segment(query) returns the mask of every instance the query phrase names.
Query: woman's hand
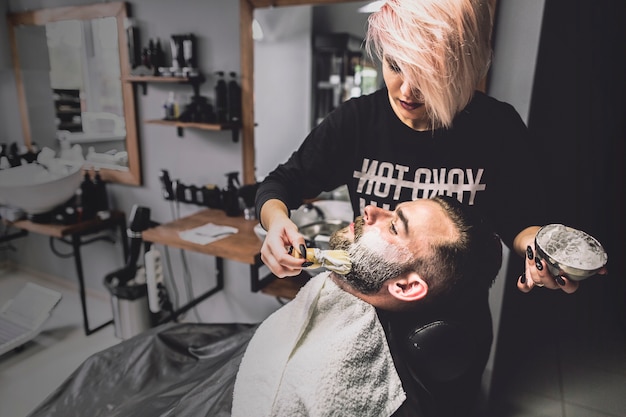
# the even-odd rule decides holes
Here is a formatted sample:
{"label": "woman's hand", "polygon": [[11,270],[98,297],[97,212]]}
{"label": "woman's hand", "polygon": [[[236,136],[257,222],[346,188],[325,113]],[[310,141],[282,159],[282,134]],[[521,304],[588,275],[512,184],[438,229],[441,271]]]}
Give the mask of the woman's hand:
{"label": "woman's hand", "polygon": [[[552,276],[545,262],[536,258],[535,246],[534,243],[536,234],[541,227],[536,226],[527,228],[523,231],[515,238],[514,243],[515,251],[525,257],[525,270],[518,279],[517,284],[518,289],[526,293],[530,291],[535,287],[543,287],[551,289],[560,289],[567,293],[573,293],[579,288],[579,282],[571,280],[562,275]],[[602,268],[597,274],[602,275],[607,274],[607,268]]]}
{"label": "woman's hand", "polygon": [[[304,237],[299,233],[296,225],[290,220],[286,206],[278,200],[268,200],[263,206],[261,210],[261,222],[266,227],[267,233],[261,249],[261,259],[274,275],[280,278],[288,276],[296,276],[301,272],[303,263],[306,262],[306,247]],[[288,253],[289,247],[293,247],[304,255],[300,258],[296,258]]]}
{"label": "woman's hand", "polygon": [[570,280],[563,276],[558,275],[554,276],[551,275],[545,262],[535,257],[534,243],[527,246],[525,266],[525,270],[519,278],[516,286],[523,292],[529,292],[535,287],[543,287],[551,289],[561,289],[567,293],[574,293],[578,288],[579,282]]}

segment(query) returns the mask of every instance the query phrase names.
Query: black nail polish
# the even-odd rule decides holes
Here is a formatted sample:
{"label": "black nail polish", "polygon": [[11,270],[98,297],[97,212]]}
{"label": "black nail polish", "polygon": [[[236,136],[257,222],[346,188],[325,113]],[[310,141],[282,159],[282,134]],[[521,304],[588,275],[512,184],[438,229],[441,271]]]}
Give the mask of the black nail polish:
{"label": "black nail polish", "polygon": [[314,262],[307,261],[302,264],[302,268],[306,268],[314,264],[312,263]]}
{"label": "black nail polish", "polygon": [[302,244],[299,246],[300,252],[303,258],[306,258],[307,253],[306,252],[306,246],[303,244]]}
{"label": "black nail polish", "polygon": [[526,283],[526,279],[525,272],[520,276],[520,280],[521,284],[525,284]]}
{"label": "black nail polish", "polygon": [[563,279],[560,275],[555,276],[555,278],[558,285],[563,286],[565,285],[565,281]]}
{"label": "black nail polish", "polygon": [[533,260],[534,257],[532,249],[530,246],[527,246],[526,250],[527,256],[529,260]]}
{"label": "black nail polish", "polygon": [[536,268],[540,271],[544,270],[543,269],[543,266],[540,260],[538,259],[535,260]]}

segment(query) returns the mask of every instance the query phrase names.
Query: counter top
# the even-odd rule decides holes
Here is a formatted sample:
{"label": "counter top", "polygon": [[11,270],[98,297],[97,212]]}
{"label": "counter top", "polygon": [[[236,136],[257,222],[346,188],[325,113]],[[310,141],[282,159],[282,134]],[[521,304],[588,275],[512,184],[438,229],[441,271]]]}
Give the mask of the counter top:
{"label": "counter top", "polygon": [[[253,287],[258,286],[258,268],[263,265],[260,256],[262,243],[253,230],[259,220],[246,220],[242,217],[228,217],[223,210],[213,209],[206,209],[186,217],[145,230],[142,234],[143,240],[150,242],[174,247],[245,263],[251,265],[251,271],[255,270],[256,282]],[[198,227],[208,223],[238,228],[238,233],[223,238],[205,245],[198,244],[184,240],[179,237],[179,232]],[[259,287],[260,291],[268,295],[289,299],[293,299],[301,287],[310,279],[310,275],[304,270],[299,276],[282,279],[268,279]]]}
{"label": "counter top", "polygon": [[[223,210],[213,209],[205,209],[198,212],[171,222],[148,229],[142,232],[142,238],[146,241],[219,257],[252,265],[256,265],[259,261],[259,255],[262,243],[254,232],[254,228],[259,220],[246,220],[243,216],[235,217],[227,216]],[[238,233],[223,238],[205,245],[198,244],[184,240],[179,237],[179,232],[201,226],[208,223],[213,223],[219,225],[231,226],[238,229]]]}
{"label": "counter top", "polygon": [[28,220],[20,220],[12,222],[7,223],[16,228],[39,234],[58,238],[62,238],[66,236],[75,235],[87,234],[95,231],[113,227],[117,225],[125,223],[125,216],[124,212],[114,210],[110,212],[110,217],[104,220],[96,218],[79,222],[73,224],[45,223],[39,223]]}

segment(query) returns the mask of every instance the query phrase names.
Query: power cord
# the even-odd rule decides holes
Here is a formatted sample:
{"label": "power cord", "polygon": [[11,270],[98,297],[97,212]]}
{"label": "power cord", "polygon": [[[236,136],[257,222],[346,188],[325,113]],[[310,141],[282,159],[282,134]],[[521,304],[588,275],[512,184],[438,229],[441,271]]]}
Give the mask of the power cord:
{"label": "power cord", "polygon": [[169,286],[170,286],[173,294],[173,303],[176,309],[179,305],[179,295],[178,290],[176,284],[171,277],[174,277],[173,272],[170,255],[168,246],[164,245],[165,262],[167,270],[169,276],[172,281]]}
{"label": "power cord", "polygon": [[[192,279],[186,255],[184,249],[180,249],[180,255],[183,268],[183,282],[186,296],[188,301],[193,300],[193,288]],[[173,197],[173,201],[170,205],[172,212],[173,219],[177,221],[180,217],[180,202],[178,188],[179,184],[179,180],[172,181]],[[197,310],[197,306],[193,306],[193,310],[195,317],[198,322],[202,322],[202,321]]]}

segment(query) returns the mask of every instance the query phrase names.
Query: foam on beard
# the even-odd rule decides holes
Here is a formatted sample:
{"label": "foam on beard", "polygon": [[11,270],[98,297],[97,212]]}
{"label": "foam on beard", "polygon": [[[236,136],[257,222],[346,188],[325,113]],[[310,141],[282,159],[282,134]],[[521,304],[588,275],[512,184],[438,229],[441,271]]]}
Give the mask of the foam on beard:
{"label": "foam on beard", "polygon": [[369,252],[379,254],[385,253],[389,255],[393,254],[391,259],[388,260],[395,263],[405,262],[409,259],[410,253],[406,247],[393,247],[391,243],[382,238],[381,234],[379,229],[370,229],[362,234],[360,238],[354,243],[350,247],[348,251],[352,260],[365,257]]}
{"label": "foam on beard", "polygon": [[383,239],[378,229],[373,229],[366,232],[354,243],[348,248],[348,252],[352,265],[352,269],[349,274],[345,277],[354,287],[364,292],[374,292],[385,281],[398,276],[404,271],[404,265],[409,259],[410,253],[406,247],[398,248]]}

